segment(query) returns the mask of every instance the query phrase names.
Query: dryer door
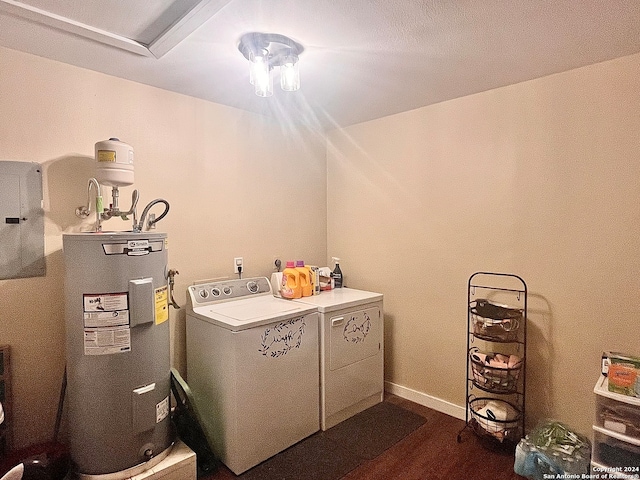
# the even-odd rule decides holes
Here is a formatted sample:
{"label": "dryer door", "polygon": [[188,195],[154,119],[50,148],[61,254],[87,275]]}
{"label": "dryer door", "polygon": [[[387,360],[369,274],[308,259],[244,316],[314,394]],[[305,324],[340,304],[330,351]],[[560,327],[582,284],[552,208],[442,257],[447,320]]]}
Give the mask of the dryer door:
{"label": "dryer door", "polygon": [[333,371],[375,355],[379,353],[381,346],[381,315],[380,308],[376,306],[362,310],[343,313],[330,317],[330,369]]}

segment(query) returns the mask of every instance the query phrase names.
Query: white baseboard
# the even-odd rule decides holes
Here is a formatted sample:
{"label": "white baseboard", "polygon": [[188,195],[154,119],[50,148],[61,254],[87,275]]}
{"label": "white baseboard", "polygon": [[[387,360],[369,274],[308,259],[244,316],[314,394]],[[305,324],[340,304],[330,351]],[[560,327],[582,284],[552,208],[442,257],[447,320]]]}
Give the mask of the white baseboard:
{"label": "white baseboard", "polygon": [[387,381],[385,381],[385,391],[424,406],[459,419],[464,420],[466,416],[465,407],[457,405],[433,396]]}

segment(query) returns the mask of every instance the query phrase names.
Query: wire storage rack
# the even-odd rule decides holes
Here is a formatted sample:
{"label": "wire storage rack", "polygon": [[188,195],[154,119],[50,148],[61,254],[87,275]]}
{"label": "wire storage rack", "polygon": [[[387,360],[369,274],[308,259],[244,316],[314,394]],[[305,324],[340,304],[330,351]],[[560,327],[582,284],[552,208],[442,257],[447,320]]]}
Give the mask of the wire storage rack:
{"label": "wire storage rack", "polygon": [[521,277],[512,274],[489,272],[476,272],[470,276],[468,283],[467,316],[466,414],[465,425],[458,434],[457,441],[461,443],[463,431],[469,428],[489,447],[512,450],[524,435],[525,414],[527,301],[527,285]]}

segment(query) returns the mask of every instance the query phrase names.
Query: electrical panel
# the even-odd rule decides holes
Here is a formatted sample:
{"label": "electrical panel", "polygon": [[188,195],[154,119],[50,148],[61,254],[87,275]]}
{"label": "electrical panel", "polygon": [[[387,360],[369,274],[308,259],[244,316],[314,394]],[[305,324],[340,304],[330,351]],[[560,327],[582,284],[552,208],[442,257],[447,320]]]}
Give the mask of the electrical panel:
{"label": "electrical panel", "polygon": [[31,162],[7,161],[0,161],[0,279],[20,278],[41,276],[45,276],[44,235],[44,221],[42,183],[42,170],[39,164]]}

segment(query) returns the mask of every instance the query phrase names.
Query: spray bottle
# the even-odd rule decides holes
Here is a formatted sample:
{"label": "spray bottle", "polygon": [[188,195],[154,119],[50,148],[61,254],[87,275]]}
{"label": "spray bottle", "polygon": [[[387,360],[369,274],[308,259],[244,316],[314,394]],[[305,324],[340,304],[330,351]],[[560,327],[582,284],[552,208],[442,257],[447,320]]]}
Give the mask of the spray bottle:
{"label": "spray bottle", "polygon": [[341,258],[333,257],[332,258],[335,263],[335,266],[333,272],[334,287],[337,288],[342,288],[343,282],[343,277],[342,272],[339,265],[340,259]]}

